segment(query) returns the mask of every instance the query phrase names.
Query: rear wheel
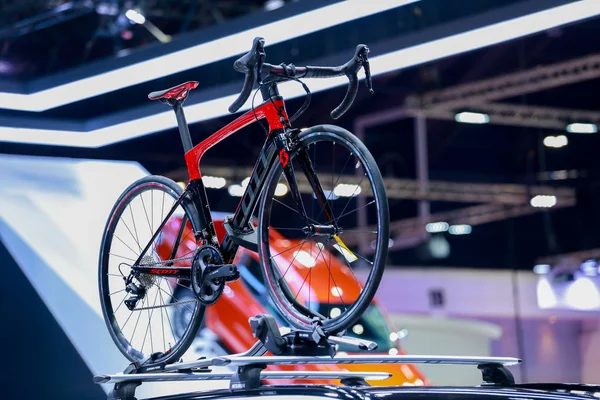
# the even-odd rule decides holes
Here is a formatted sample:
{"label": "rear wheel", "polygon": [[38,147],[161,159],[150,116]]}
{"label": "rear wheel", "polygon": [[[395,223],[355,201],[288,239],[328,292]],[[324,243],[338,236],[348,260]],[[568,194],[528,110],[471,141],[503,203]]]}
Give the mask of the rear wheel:
{"label": "rear wheel", "polygon": [[[111,213],[102,239],[99,266],[99,288],[103,315],[110,334],[118,348],[129,361],[139,361],[155,353],[155,362],[175,362],[184,354],[193,340],[204,313],[204,308],[196,299],[189,285],[189,280],[146,274],[136,274],[132,266],[183,191],[181,187],[171,180],[160,176],[148,176],[139,180],[126,189],[116,203]],[[140,264],[148,266],[155,265],[161,268],[189,268],[197,248],[190,216],[195,211],[182,202],[177,208],[142,259]],[[132,283],[144,293],[131,309],[128,303],[134,295],[127,287],[128,283]],[[187,316],[184,320],[176,318],[182,313]],[[168,262],[174,254],[174,261]]]}
{"label": "rear wheel", "polygon": [[305,130],[298,135],[296,149],[289,154],[288,165],[292,166],[299,189],[306,218],[292,194],[281,162],[275,163],[269,170],[260,204],[258,234],[260,239],[259,252],[266,287],[279,311],[296,328],[309,329],[315,316],[321,319],[325,330],[334,334],[349,328],[362,314],[371,302],[381,279],[386,259],[389,236],[389,215],[387,199],[381,175],[375,161],[363,143],[349,132],[336,126],[322,125]]}

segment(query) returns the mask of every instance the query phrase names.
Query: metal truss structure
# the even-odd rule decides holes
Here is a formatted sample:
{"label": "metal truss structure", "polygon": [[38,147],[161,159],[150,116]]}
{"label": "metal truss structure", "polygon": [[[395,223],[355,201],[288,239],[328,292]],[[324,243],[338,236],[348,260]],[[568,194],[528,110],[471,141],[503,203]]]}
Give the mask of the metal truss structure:
{"label": "metal truss structure", "polygon": [[[487,203],[501,205],[523,205],[530,208],[529,199],[536,195],[553,195],[557,197],[557,206],[571,206],[575,204],[575,191],[571,188],[548,186],[535,186],[529,187],[525,185],[513,184],[491,184],[439,181],[430,181],[426,190],[421,190],[418,181],[409,179],[383,178],[387,195],[391,199],[401,199],[474,203]],[[203,165],[202,169],[204,176],[211,176],[222,177],[239,184],[244,178],[249,177],[252,171],[252,167],[231,167],[208,165]],[[297,175],[298,187],[302,193],[313,193],[308,181],[302,180],[303,176]],[[167,175],[173,179],[180,180],[188,172],[184,170],[179,170]],[[349,175],[345,181],[344,176],[334,178],[341,183],[355,181],[355,176]],[[364,194],[368,197],[368,185],[364,184],[362,188]],[[323,174],[323,182],[328,181],[328,176]]]}
{"label": "metal truss structure", "polygon": [[[405,180],[393,180],[385,182],[393,196],[420,200],[418,217],[392,222],[391,227],[395,247],[400,248],[413,246],[429,238],[425,228],[426,223],[436,221],[475,225],[531,214],[543,210],[529,206],[528,200],[538,194],[552,194],[557,196],[558,201],[554,208],[574,206],[576,202],[574,190],[564,188],[558,189],[561,193],[540,191],[540,187],[529,187],[518,185],[442,182],[429,181],[427,163],[425,118],[454,120],[457,111],[470,110],[487,114],[492,124],[562,130],[570,123],[577,121],[600,124],[600,112],[519,104],[501,103],[496,101],[593,79],[600,78],[600,53],[551,65],[542,66],[501,76],[407,97],[404,110],[392,109],[359,118],[355,123],[355,133],[362,138],[366,128],[405,118],[415,118],[415,134],[418,180],[410,183]],[[428,201],[458,201],[485,204],[430,215]],[[352,238],[345,238],[348,244],[352,244]]]}
{"label": "metal truss structure", "polygon": [[493,78],[465,84],[445,89],[429,92],[419,96],[410,96],[405,103],[411,108],[425,108],[454,109],[467,106],[471,106],[540,91],[593,79],[600,78],[600,53],[564,62],[545,66],[540,66],[529,70],[508,74]]}
{"label": "metal truss structure", "polygon": [[501,103],[495,103],[495,101],[594,79],[600,78],[600,54],[594,54],[585,57],[514,73],[426,93],[420,96],[409,96],[406,101],[409,115],[424,115],[429,118],[448,120],[454,120],[456,111],[467,109],[487,114],[490,118],[490,123],[515,126],[522,126],[562,130],[570,123],[576,121],[583,121],[591,123],[600,123],[600,113],[592,111]]}

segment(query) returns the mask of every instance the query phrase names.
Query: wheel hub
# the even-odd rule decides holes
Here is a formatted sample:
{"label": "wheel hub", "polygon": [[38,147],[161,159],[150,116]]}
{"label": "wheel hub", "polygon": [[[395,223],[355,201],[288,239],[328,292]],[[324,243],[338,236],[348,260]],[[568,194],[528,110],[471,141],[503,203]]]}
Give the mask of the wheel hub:
{"label": "wheel hub", "polygon": [[316,236],[325,236],[330,237],[342,233],[344,229],[334,226],[336,225],[320,225],[312,224],[302,228],[303,233],[307,235]]}

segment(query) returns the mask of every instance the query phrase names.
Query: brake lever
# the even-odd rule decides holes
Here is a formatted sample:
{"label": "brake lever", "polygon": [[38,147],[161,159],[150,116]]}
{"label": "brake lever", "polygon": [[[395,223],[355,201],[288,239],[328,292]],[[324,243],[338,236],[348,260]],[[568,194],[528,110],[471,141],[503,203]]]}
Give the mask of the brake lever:
{"label": "brake lever", "polygon": [[365,72],[366,80],[365,78],[365,83],[368,89],[371,94],[375,94],[372,85],[372,79],[371,75],[370,66],[368,59],[366,60],[365,60],[363,64]]}
{"label": "brake lever", "polygon": [[266,54],[264,50],[264,42],[262,41],[261,40],[260,44],[257,49],[257,58],[258,58],[256,67],[257,71],[256,78],[257,84],[260,86],[262,83],[262,69],[264,61]]}
{"label": "brake lever", "polygon": [[358,62],[364,67],[366,80],[365,78],[365,83],[370,93],[373,94],[374,92],[372,85],[372,80],[369,61],[368,58],[369,49],[366,45],[364,47],[359,55],[359,57]]}

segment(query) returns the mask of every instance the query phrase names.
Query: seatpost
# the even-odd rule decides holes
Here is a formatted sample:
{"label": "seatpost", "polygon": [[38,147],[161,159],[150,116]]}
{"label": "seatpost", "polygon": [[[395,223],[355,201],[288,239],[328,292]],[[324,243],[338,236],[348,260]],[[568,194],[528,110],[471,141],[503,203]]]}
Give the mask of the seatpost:
{"label": "seatpost", "polygon": [[182,101],[177,101],[173,103],[173,107],[176,117],[180,135],[185,153],[192,149],[192,144],[191,137],[188,126],[186,120],[182,105]]}

